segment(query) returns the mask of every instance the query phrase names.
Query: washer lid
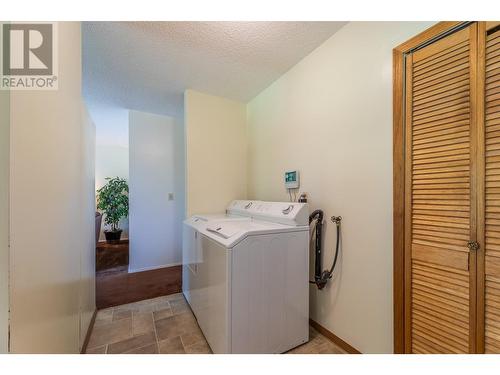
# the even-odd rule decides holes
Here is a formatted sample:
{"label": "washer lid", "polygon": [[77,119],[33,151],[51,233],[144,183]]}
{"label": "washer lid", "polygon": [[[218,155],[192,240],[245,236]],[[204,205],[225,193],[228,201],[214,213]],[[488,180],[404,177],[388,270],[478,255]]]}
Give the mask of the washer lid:
{"label": "washer lid", "polygon": [[248,221],[252,219],[249,217],[237,217],[231,216],[227,214],[201,214],[199,215],[194,215],[184,221],[184,224],[195,228],[206,227],[209,223],[213,222],[234,221],[244,221],[244,220]]}
{"label": "washer lid", "polygon": [[212,222],[203,227],[198,228],[199,232],[216,241],[228,248],[232,248],[233,247],[247,237],[256,235],[278,233],[304,231],[309,231],[309,226],[292,226],[252,219],[250,220],[221,221]]}

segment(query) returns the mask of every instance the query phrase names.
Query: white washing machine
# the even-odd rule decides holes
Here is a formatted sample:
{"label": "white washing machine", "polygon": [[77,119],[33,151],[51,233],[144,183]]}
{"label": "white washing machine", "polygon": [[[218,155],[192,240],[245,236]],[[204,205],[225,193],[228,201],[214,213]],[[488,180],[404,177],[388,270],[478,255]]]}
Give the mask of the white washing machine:
{"label": "white washing machine", "polygon": [[205,227],[211,222],[215,221],[236,220],[249,220],[250,218],[244,213],[257,201],[241,200],[234,200],[230,206],[232,208],[224,213],[210,214],[196,214],[184,221],[183,230],[183,254],[182,252],[183,268],[182,279],[183,293],[188,302],[192,305],[191,296],[191,291],[196,290],[197,280],[197,273],[198,265],[203,262],[202,253],[197,238],[199,230]]}
{"label": "white washing machine", "polygon": [[198,220],[195,216],[185,221],[183,250],[186,262],[183,271],[183,291],[212,350],[216,353],[281,353],[308,341],[308,319],[309,301],[308,292],[309,246],[308,206],[301,203],[249,201],[242,208],[241,201],[235,201],[227,208],[227,215]]}

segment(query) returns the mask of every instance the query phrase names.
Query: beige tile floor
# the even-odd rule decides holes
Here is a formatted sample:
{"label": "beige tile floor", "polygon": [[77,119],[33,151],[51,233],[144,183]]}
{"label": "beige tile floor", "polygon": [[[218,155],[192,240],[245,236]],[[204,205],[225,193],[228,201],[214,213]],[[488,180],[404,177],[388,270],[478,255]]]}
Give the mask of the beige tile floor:
{"label": "beige tile floor", "polygon": [[[179,293],[119,306],[98,311],[94,327],[87,348],[86,354],[206,354],[212,353],[183,295]],[[292,354],[340,354],[345,352],[332,342],[311,327],[310,332],[310,341],[288,352]]]}

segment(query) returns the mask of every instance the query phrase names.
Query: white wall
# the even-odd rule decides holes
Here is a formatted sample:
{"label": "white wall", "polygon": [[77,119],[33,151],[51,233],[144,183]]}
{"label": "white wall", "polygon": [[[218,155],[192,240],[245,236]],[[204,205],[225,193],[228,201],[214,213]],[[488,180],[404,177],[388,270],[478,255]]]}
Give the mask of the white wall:
{"label": "white wall", "polygon": [[[130,259],[129,270],[133,272],[180,264],[182,260],[182,228],[181,224],[184,217],[183,128],[181,123],[170,117],[135,111],[131,111],[129,126],[130,164],[129,184],[130,220]],[[169,193],[173,193],[173,199],[169,201]]]}
{"label": "white wall", "polygon": [[[96,129],[95,190],[105,185],[106,182],[105,177],[119,177],[128,181],[129,177],[129,111],[126,109],[104,105],[90,101],[88,105],[89,112]],[[128,218],[124,218],[120,220],[119,226],[123,230],[122,239],[127,239],[129,235],[129,225]],[[105,241],[103,230],[105,229],[103,220],[103,224],[101,227],[100,240]]]}
{"label": "white wall", "polygon": [[191,90],[186,90],[184,97],[185,124],[186,140],[186,206],[187,214],[224,212],[229,202],[234,199],[245,199],[247,187],[246,174],[246,105],[240,102],[205,94]]}
{"label": "white wall", "polygon": [[81,87],[81,34],[79,22],[61,22],[59,26],[59,89],[55,91],[16,91],[11,93],[11,149],[10,216],[11,266],[10,271],[11,291],[11,350],[16,353],[75,353],[79,352],[81,333],[86,327],[80,327],[80,322],[87,320],[89,308],[83,301],[92,293],[86,289],[91,287],[88,259],[94,255],[94,246],[90,247],[89,237],[94,238],[94,231],[89,231],[91,219],[85,215],[93,214],[93,190],[88,172],[93,158],[92,150],[91,129],[83,129]]}
{"label": "white wall", "polygon": [[104,185],[106,177],[120,177],[128,180],[129,172],[129,156],[128,152],[129,142],[129,135],[128,131],[129,121],[129,110],[122,108],[114,107],[89,101],[87,105],[90,116],[96,128],[96,164],[95,168],[96,190]]}
{"label": "white wall", "polygon": [[9,241],[8,237],[9,229],[9,136],[10,104],[10,95],[8,91],[0,91],[0,354],[7,353],[8,349],[9,290]]}
{"label": "white wall", "polygon": [[96,190],[100,188],[106,184],[106,177],[120,177],[128,180],[129,176],[129,148],[127,147],[116,145],[106,145],[100,144],[96,146],[96,169],[95,167]]}
{"label": "white wall", "polygon": [[[311,286],[311,318],[318,322],[361,351],[368,353],[392,353],[392,338],[392,130],[392,48],[430,26],[430,22],[353,22],[344,27],[248,104],[249,160],[248,179],[249,198],[268,200],[288,200],[283,185],[283,171],[290,168],[299,169],[301,178],[301,191],[308,192],[311,209],[322,208],[328,218],[332,215],[342,215],[342,251],[335,277],[324,290],[320,291]],[[326,225],[325,268],[331,264],[335,242],[334,225]]]}
{"label": "white wall", "polygon": [[81,171],[80,178],[82,210],[81,215],[82,246],[80,256],[80,313],[80,323],[79,348],[81,351],[85,338],[86,334],[96,308],[95,287],[95,208],[95,141],[96,135],[95,126],[90,117],[86,106],[82,101],[81,110],[82,115],[81,138]]}

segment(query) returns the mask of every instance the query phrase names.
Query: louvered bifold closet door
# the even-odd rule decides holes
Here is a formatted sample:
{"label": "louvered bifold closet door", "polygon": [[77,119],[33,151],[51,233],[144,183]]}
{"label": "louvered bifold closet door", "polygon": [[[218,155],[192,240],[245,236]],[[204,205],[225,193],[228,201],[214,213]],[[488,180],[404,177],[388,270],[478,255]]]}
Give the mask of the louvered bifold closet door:
{"label": "louvered bifold closet door", "polygon": [[467,353],[475,350],[470,327],[474,325],[475,297],[472,291],[475,287],[475,264],[468,247],[468,242],[475,239],[475,188],[474,134],[475,128],[472,112],[471,92],[475,58],[474,44],[476,28],[475,23],[406,56],[406,100],[405,107],[406,121],[405,254],[405,346],[408,353]]}
{"label": "louvered bifold closet door", "polygon": [[500,32],[498,26],[491,29],[486,35],[485,66],[485,134],[486,143],[485,148],[486,179],[485,186],[486,203],[485,208],[486,213],[485,220],[485,307],[484,314],[485,334],[484,347],[486,353],[500,353]]}

